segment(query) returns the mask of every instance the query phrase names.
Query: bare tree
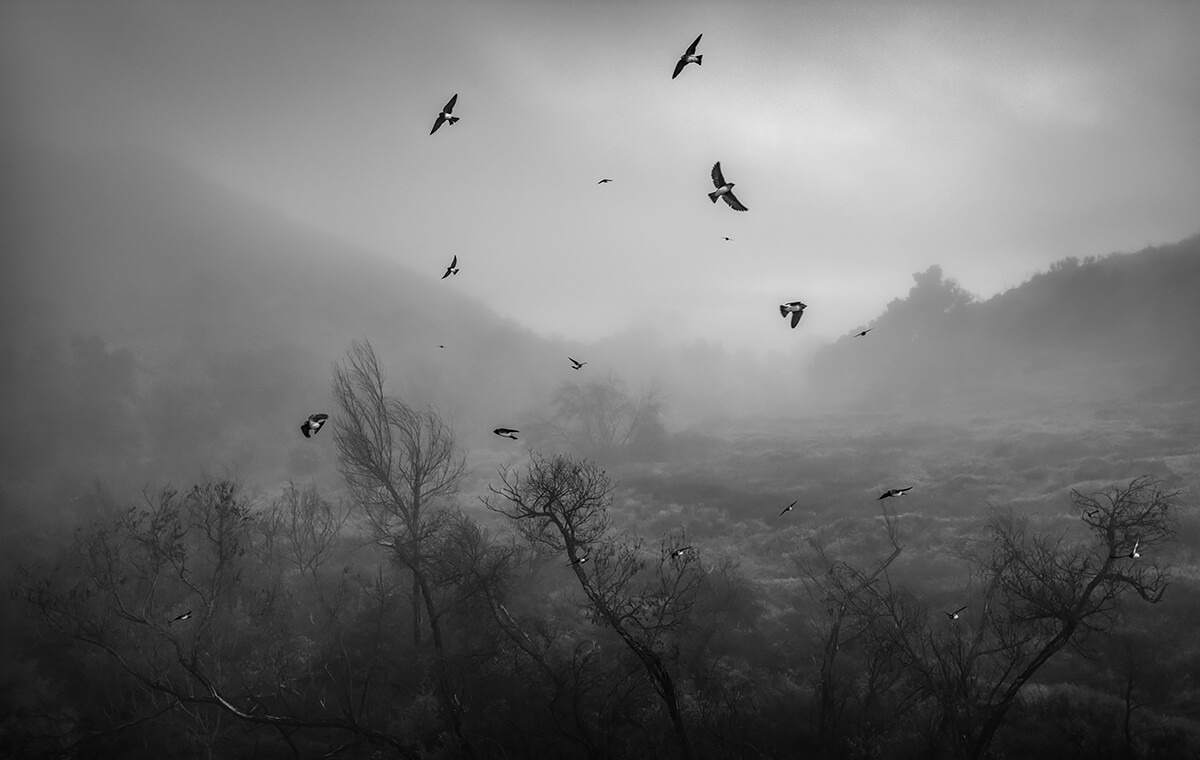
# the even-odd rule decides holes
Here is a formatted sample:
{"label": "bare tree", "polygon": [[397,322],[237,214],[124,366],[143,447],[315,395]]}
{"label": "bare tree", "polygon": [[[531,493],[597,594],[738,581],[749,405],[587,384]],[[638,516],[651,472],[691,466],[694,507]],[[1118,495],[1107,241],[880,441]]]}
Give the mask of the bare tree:
{"label": "bare tree", "polygon": [[962,755],[982,759],[1022,687],[1057,653],[1067,646],[1079,646],[1089,634],[1110,632],[1122,598],[1131,593],[1152,604],[1161,600],[1167,584],[1167,574],[1154,552],[1174,535],[1174,513],[1181,507],[1177,492],[1168,492],[1151,476],[1142,476],[1123,486],[1114,486],[1091,495],[1071,491],[1072,505],[1090,534],[1090,540],[1073,540],[1068,537],[1031,534],[1027,519],[1006,510],[995,510],[987,526],[987,535],[969,557],[985,588],[975,614],[947,625],[942,621],[920,638],[906,634],[896,625],[895,638],[902,655],[925,685],[926,694],[941,704],[940,736]]}
{"label": "bare tree", "polygon": [[312,487],[301,489],[291,482],[256,519],[260,534],[254,548],[265,564],[272,564],[278,555],[305,579],[326,616],[331,617],[336,614],[338,594],[327,588],[327,583],[320,569],[333,559],[337,541],[349,516],[349,511],[326,500]]}
{"label": "bare tree", "polygon": [[339,455],[339,466],[375,538],[392,547],[396,556],[412,574],[413,641],[421,645],[421,608],[425,606],[436,645],[441,638],[431,606],[433,602],[425,574],[421,547],[441,527],[442,515],[431,511],[430,507],[455,495],[465,471],[465,457],[456,451],[453,432],[432,408],[420,413],[384,391],[384,372],[371,343],[354,341],[345,359],[334,368],[333,390],[339,409],[333,428]]}
{"label": "bare tree", "polygon": [[433,509],[454,496],[465,472],[465,457],[456,450],[453,432],[434,409],[418,412],[384,391],[384,372],[370,343],[354,341],[345,359],[334,368],[333,389],[339,412],[333,426],[340,468],[376,542],[389,548],[394,560],[411,573],[412,636],[415,646],[421,648],[422,610],[428,625],[436,657],[437,697],[466,753],[474,752],[462,728],[463,703],[451,681],[438,601],[437,567],[426,555],[426,546],[442,541],[451,516],[445,509]]}
{"label": "bare tree", "polygon": [[642,449],[641,453],[651,453],[665,434],[661,420],[663,404],[658,389],[652,386],[637,398],[628,393],[619,379],[610,375],[606,378],[579,384],[567,381],[560,386],[553,400],[553,418],[548,426],[559,441],[572,446],[583,455],[607,462],[622,452]]}
{"label": "bare tree", "polygon": [[280,596],[258,582],[266,568],[256,560],[260,553],[248,550],[255,539],[255,514],[251,502],[231,482],[208,482],[182,494],[170,488],[148,499],[142,507],[128,507],[111,522],[77,534],[73,561],[49,575],[23,571],[21,590],[49,628],[105,654],[147,703],[140,715],[113,730],[163,715],[186,716],[191,725],[185,730],[211,747],[230,723],[271,727],[295,751],[292,734],[302,731],[316,738],[335,731],[387,745],[403,757],[416,756],[408,742],[354,715],[338,717],[308,713],[294,686],[304,678],[306,651],[299,637],[289,635],[276,605]]}
{"label": "bare tree", "polygon": [[676,552],[673,544],[663,543],[651,567],[638,542],[629,543],[618,540],[608,515],[613,488],[605,472],[593,463],[559,455],[548,459],[534,454],[524,476],[515,471],[500,472],[501,488],[490,487],[495,498],[484,499],[488,508],[513,520],[519,533],[533,544],[544,546],[565,557],[588,601],[588,607],[595,620],[610,628],[637,658],[665,706],[675,732],[681,756],[688,759],[692,752],[680,708],[675,681],[666,664],[674,649],[672,638],[690,613],[701,578],[696,551]]}
{"label": "bare tree", "polygon": [[896,517],[882,504],[884,525],[892,551],[887,556],[876,560],[870,569],[864,569],[830,556],[819,536],[810,537],[809,542],[816,554],[817,563],[798,562],[809,594],[825,610],[828,621],[822,632],[822,650],[817,685],[818,705],[818,740],[824,752],[830,751],[848,694],[840,693],[835,665],[843,648],[853,643],[863,643],[867,654],[865,679],[861,679],[862,693],[857,695],[865,710],[883,693],[895,685],[899,678],[894,659],[888,656],[887,636],[880,634],[879,621],[894,602],[887,570],[903,551]]}

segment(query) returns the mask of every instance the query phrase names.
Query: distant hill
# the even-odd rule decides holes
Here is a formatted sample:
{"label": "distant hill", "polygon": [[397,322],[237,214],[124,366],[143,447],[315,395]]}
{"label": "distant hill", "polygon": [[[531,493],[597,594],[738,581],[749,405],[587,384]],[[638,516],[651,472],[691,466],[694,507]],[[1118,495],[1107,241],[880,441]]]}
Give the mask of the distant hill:
{"label": "distant hill", "polygon": [[234,467],[273,483],[285,474],[305,479],[331,464],[327,455],[319,467],[310,455],[316,447],[299,436],[298,424],[310,412],[330,408],[329,371],[355,338],[371,339],[387,369],[391,386],[413,404],[433,403],[452,419],[467,445],[533,402],[549,357],[560,358],[561,348],[500,317],[437,279],[439,273],[420,273],[338,242],[207,180],[165,156],[132,152],[83,157],[27,151],[7,155],[0,200],[5,211],[4,276],[9,294],[0,307],[0,348],[8,360],[0,375],[6,397],[14,402],[3,452],[9,473],[133,473],[159,481],[196,468]]}
{"label": "distant hill", "polygon": [[906,298],[893,301],[870,325],[874,330],[863,338],[843,338],[817,353],[809,377],[820,397],[854,404],[885,405],[956,401],[972,406],[1006,408],[1024,401],[1036,402],[1098,399],[1135,394],[1148,399],[1200,393],[1200,297],[1200,234],[1180,242],[1135,253],[1063,260],[1019,286],[980,302],[935,267],[914,276],[916,283]]}

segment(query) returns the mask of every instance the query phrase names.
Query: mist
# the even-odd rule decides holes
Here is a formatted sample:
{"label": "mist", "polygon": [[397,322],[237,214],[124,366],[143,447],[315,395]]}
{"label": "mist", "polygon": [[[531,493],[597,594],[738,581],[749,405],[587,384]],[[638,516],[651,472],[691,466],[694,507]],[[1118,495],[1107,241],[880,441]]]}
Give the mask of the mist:
{"label": "mist", "polygon": [[[1119,4],[863,7],[828,4],[586,8],[534,2],[403,8],[117,3],[10,4],[0,14],[4,125],[0,377],[7,433],[0,441],[0,518],[6,585],[0,753],[16,757],[830,757],[1173,757],[1200,749],[1200,653],[1190,636],[1200,598],[1200,299],[1200,169],[1193,8],[1163,1],[1138,14]],[[709,201],[711,165],[719,159],[749,212]],[[670,78],[672,64],[701,30],[704,62]],[[457,91],[461,121],[428,134],[439,108]],[[808,304],[795,328],[779,304]],[[310,438],[300,426],[315,413],[329,418]]]}

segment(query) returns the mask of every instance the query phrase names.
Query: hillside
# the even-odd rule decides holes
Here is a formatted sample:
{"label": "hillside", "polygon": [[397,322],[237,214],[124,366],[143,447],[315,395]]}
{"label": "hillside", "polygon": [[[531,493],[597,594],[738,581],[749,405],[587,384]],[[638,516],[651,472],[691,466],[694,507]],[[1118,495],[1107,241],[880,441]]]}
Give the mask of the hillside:
{"label": "hillside", "polygon": [[987,409],[1052,402],[1095,401],[1140,394],[1164,398],[1195,395],[1200,377],[1200,346],[1191,329],[1200,322],[1200,235],[1175,244],[1128,254],[1062,260],[1018,287],[980,302],[935,267],[914,276],[916,283],[906,298],[893,301],[870,325],[874,330],[863,338],[843,338],[816,354],[811,375],[815,390],[825,398],[869,407],[934,403],[943,408],[963,407]]}
{"label": "hillside", "polygon": [[21,400],[9,418],[20,435],[8,436],[3,453],[10,484],[45,477],[134,481],[133,486],[227,468],[268,483],[329,473],[330,457],[319,468],[295,430],[307,413],[329,407],[330,368],[354,339],[371,339],[388,367],[389,381],[414,404],[434,404],[455,420],[466,444],[489,433],[495,418],[530,406],[539,387],[537,368],[560,349],[455,292],[453,284],[347,246],[235,194],[162,156],[131,152],[93,157],[26,152],[11,155],[1,197],[7,213],[4,268],[10,296],[3,302],[3,350],[11,359],[0,378],[7,398]]}

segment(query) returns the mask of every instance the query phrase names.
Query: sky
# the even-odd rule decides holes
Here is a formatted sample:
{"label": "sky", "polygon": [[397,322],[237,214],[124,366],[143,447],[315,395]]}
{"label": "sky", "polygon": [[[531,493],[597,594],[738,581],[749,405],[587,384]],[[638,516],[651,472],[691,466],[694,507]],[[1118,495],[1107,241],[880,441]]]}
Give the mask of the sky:
{"label": "sky", "polygon": [[[779,316],[778,304],[799,299],[808,304],[803,331],[826,340],[858,330],[912,285],[912,274],[933,264],[983,298],[1017,285],[1053,261],[1174,242],[1200,229],[1200,2],[1058,2],[532,2],[233,2],[0,0],[0,78],[7,131],[21,139],[82,152],[139,145],[172,156],[206,176],[298,221],[429,274],[431,287],[455,254],[462,272],[446,283],[539,333],[587,341],[643,323],[733,347],[777,351],[797,339]],[[711,166],[718,160],[748,212],[709,202]],[[701,32],[702,63],[671,79],[675,61]],[[428,135],[440,107],[457,92],[459,123]]]}

